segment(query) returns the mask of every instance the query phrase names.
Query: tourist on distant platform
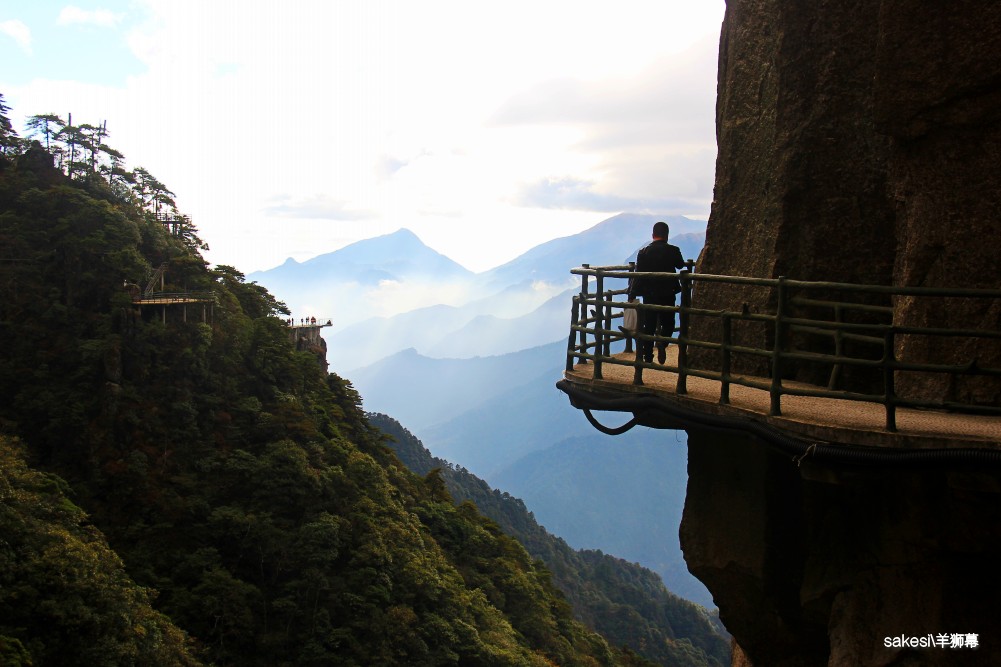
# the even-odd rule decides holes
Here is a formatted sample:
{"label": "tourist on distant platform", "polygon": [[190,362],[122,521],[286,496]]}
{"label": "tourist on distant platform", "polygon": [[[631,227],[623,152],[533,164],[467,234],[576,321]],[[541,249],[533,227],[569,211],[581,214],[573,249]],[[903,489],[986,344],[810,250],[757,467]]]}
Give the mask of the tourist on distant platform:
{"label": "tourist on distant platform", "polygon": [[[668,243],[669,227],[666,222],[658,222],[653,226],[651,243],[638,251],[635,267],[635,272],[658,272],[673,273],[686,267],[683,257],[679,248]],[[643,304],[663,306],[673,306],[676,302],[676,296],[681,290],[680,281],[674,277],[657,278],[647,277],[636,277],[629,280],[628,300],[633,301],[638,297],[643,297]],[[646,336],[653,336],[659,327],[661,337],[673,336],[675,316],[673,312],[640,310],[640,329]],[[653,340],[639,341],[643,359],[648,362],[653,361]],[[666,342],[658,342],[658,362],[662,364],[666,361]]]}
{"label": "tourist on distant platform", "polygon": [[316,319],[315,317],[311,317],[310,319],[310,323],[311,325],[315,325],[316,323]]}

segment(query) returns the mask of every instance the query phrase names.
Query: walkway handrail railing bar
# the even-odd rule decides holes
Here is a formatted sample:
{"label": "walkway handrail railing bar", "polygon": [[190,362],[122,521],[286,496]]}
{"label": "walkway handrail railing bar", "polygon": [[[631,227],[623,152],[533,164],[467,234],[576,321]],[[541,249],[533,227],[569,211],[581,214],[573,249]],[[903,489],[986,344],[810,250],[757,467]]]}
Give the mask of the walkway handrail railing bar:
{"label": "walkway handrail railing bar", "polygon": [[792,329],[798,332],[829,337],[839,337],[846,340],[850,339],[859,342],[874,344],[882,346],[885,342],[884,337],[871,336],[847,332],[843,329],[837,326],[828,328],[817,326],[793,325]]}
{"label": "walkway handrail railing bar", "polygon": [[858,303],[854,304],[800,297],[793,297],[790,301],[793,305],[802,306],[810,306],[849,309],[865,312],[870,312],[888,315],[892,315],[893,311],[892,307]]}
{"label": "walkway handrail railing bar", "polygon": [[[1001,298],[1001,289],[924,287],[916,286],[890,286],[821,281],[804,281],[792,279],[785,279],[786,288],[799,289],[841,290],[861,293],[907,296],[957,297],[964,298]],[[570,270],[572,274],[596,276],[599,272],[605,277],[622,278],[627,279],[633,277],[673,278],[681,277],[679,273],[653,272],[628,272],[625,267],[593,267],[583,265]],[[772,279],[692,273],[692,278],[699,282],[717,282],[768,287],[776,287],[780,279]]]}
{"label": "walkway handrail railing bar", "polygon": [[198,292],[152,292],[144,293],[141,300],[160,299],[182,300],[187,299],[214,299],[217,295],[212,291],[202,291]]}
{"label": "walkway handrail railing bar", "polygon": [[[942,400],[938,402],[897,396],[894,376],[900,371],[911,372],[1001,377],[1001,368],[983,367],[975,357],[967,363],[915,363],[897,360],[894,349],[897,336],[930,336],[982,340],[1001,340],[1001,330],[963,329],[843,321],[846,313],[855,312],[892,319],[893,307],[874,304],[801,296],[804,291],[848,292],[853,295],[901,296],[943,298],[1001,299],[1001,290],[991,289],[880,286],[826,281],[811,282],[786,278],[768,279],[693,273],[688,269],[677,273],[635,272],[634,264],[594,267],[585,264],[570,271],[581,276],[581,292],[574,296],[566,368],[570,373],[576,361],[595,364],[594,377],[600,379],[602,364],[635,366],[634,384],[642,384],[643,368],[666,370],[677,373],[676,393],[685,394],[688,376],[720,381],[720,403],[729,403],[732,384],[767,390],[770,395],[770,414],[781,415],[781,397],[786,394],[882,403],[886,412],[886,429],[894,431],[896,406],[953,409],[989,414],[1001,414],[1001,407]],[[694,305],[693,293],[698,282],[764,287],[774,292],[775,313],[767,313],[699,308]],[[681,284],[681,303],[673,306],[651,305],[615,299],[628,293],[628,289],[610,289],[610,280],[638,278],[677,279]],[[640,331],[628,332],[613,325],[627,309],[676,313],[679,323],[675,336],[647,335]],[[669,342],[679,345],[677,367],[643,361],[638,343],[634,361],[613,355],[613,345],[624,340],[629,351],[634,340],[659,344]],[[827,389],[783,384],[783,365],[791,360],[831,365],[832,369]],[[834,389],[843,366],[882,370],[883,394]],[[764,348],[734,343],[734,325],[737,321],[772,329],[772,344]],[[732,373],[733,356],[757,356],[771,361],[769,380]],[[720,319],[721,341],[691,339],[688,328],[692,317]],[[834,341],[834,353],[795,350],[793,334],[824,336]],[[720,371],[691,366],[688,355],[689,346],[720,353]],[[881,358],[845,355],[845,342],[859,343],[883,348]],[[797,308],[830,309],[834,320],[816,319],[791,312]]]}

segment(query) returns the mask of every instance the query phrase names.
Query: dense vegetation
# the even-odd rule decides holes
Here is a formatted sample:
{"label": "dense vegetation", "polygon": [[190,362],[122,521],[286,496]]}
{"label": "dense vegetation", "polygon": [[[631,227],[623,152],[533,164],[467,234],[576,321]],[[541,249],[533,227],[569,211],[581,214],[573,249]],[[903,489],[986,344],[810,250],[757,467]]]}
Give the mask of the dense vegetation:
{"label": "dense vegetation", "polygon": [[86,514],[68,499],[65,483],[55,476],[30,469],[25,462],[20,444],[0,435],[0,627],[0,664],[12,667],[35,664],[132,664],[197,665],[183,632],[150,606],[151,592],[135,584],[127,574],[119,557],[110,549],[100,532],[86,522]]}
{"label": "dense vegetation", "polygon": [[369,414],[370,422],[392,437],[391,446],[405,465],[421,475],[438,475],[458,503],[472,503],[510,535],[515,537],[552,572],[553,582],[566,596],[578,617],[616,644],[628,646],[639,654],[662,665],[682,666],[729,665],[730,647],[718,619],[704,609],[670,593],[656,574],[638,565],[592,550],[573,550],[565,541],[551,535],[537,523],[522,501],[506,493],[492,489],[482,480],[464,469],[432,456],[417,438],[395,420],[385,415]]}
{"label": "dense vegetation", "polygon": [[[285,306],[231,267],[208,268],[199,251],[204,247],[163,186],[145,172],[125,170],[121,158],[102,147],[106,131],[73,134],[57,117],[34,117],[38,141],[24,141],[12,130],[0,98],[0,396],[0,466],[2,470],[0,521],[0,664],[25,665],[157,664],[274,665],[644,665],[644,660],[614,647],[573,619],[570,606],[522,546],[469,504],[455,505],[439,474],[418,477],[403,466],[359,408],[360,398],[345,380],[325,373],[313,353],[295,351],[283,321]],[[142,283],[165,263],[167,291],[212,291],[215,299],[208,322],[180,308],[136,307],[126,287]],[[176,234],[159,222],[162,217],[185,221]]]}

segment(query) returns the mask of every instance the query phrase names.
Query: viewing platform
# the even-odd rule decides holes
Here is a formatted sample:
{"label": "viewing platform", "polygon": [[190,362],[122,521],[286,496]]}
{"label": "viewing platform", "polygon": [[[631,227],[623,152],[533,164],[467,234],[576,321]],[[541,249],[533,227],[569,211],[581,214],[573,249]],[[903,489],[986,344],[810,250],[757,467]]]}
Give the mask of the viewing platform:
{"label": "viewing platform", "polygon": [[298,347],[305,346],[324,346],[322,339],[321,332],[322,328],[332,326],[332,318],[321,318],[311,317],[298,319],[291,318],[285,321],[289,326],[290,339],[292,343]]}
{"label": "viewing platform", "polygon": [[[1001,303],[1001,291],[891,287],[693,274],[635,274],[632,266],[582,267],[572,271],[581,277],[581,292],[574,297],[564,377],[557,385],[600,431],[618,434],[634,425],[678,429],[694,426],[744,430],[808,456],[819,447],[908,451],[913,459],[933,450],[979,450],[974,454],[1001,464],[1001,408],[996,401],[970,400],[967,392],[937,400],[914,396],[910,385],[897,391],[904,376],[947,378],[943,386],[955,387],[958,376],[969,386],[998,387],[1001,370],[981,360],[997,359],[1001,331],[988,328],[965,329],[894,324],[893,308],[872,303],[896,299],[949,298],[977,299],[989,304]],[[732,309],[700,308],[700,282],[772,291],[772,312],[748,312],[745,304]],[[678,306],[660,306],[626,303],[627,280],[634,275],[677,277],[683,285]],[[912,344],[919,339],[933,339],[949,348],[974,350],[974,357],[961,361],[920,362],[897,359],[903,341]],[[666,310],[675,313],[675,331],[648,336],[621,328],[623,312],[631,307],[643,312]],[[668,347],[664,363],[644,361],[638,349],[641,340]],[[790,378],[802,363],[826,376],[827,386]],[[591,411],[621,412],[631,416],[625,425],[611,427],[599,422]],[[861,369],[865,382],[845,382],[845,374]]]}
{"label": "viewing platform", "polygon": [[[140,312],[144,306],[160,306],[161,320],[166,324],[167,316],[167,307],[180,306],[182,321],[187,322],[187,306],[201,304],[201,319],[203,323],[211,320],[214,314],[214,306],[217,301],[215,293],[210,291],[186,291],[178,292],[165,290],[165,275],[168,263],[164,262],[148,277],[146,287],[140,291],[139,285],[126,281],[123,286],[129,293],[132,303]],[[156,290],[157,283],[161,289]]]}
{"label": "viewing platform", "polygon": [[137,305],[158,305],[195,304],[199,303],[206,304],[215,302],[214,294],[210,293],[187,293],[155,293],[149,296],[140,298],[133,299],[133,303]]}
{"label": "viewing platform", "polygon": [[167,307],[181,306],[180,310],[182,322],[188,322],[188,306],[201,305],[201,321],[204,323],[212,321],[214,314],[214,306],[216,302],[216,295],[211,292],[151,292],[142,296],[134,295],[131,302],[139,309],[148,306],[160,306],[160,313],[161,321],[167,322]]}

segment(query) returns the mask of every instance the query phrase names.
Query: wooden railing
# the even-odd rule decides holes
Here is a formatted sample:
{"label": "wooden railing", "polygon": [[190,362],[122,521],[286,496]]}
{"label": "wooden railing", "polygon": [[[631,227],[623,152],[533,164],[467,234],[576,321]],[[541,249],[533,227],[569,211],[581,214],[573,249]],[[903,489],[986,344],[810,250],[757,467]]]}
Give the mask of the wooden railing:
{"label": "wooden railing", "polygon": [[[885,407],[887,431],[895,431],[897,407],[926,408],[1001,415],[1001,406],[910,398],[897,394],[894,376],[900,372],[974,376],[1001,377],[1001,368],[983,366],[976,356],[963,363],[915,363],[898,360],[895,353],[898,336],[975,340],[995,351],[989,358],[1000,358],[1001,330],[894,325],[893,307],[871,303],[881,300],[888,304],[892,297],[982,299],[998,304],[1001,290],[898,287],[837,283],[696,274],[689,268],[678,273],[638,273],[630,265],[574,268],[571,273],[581,276],[581,291],[574,297],[567,351],[566,370],[572,372],[576,363],[593,363],[593,377],[601,380],[603,364],[634,366],[634,384],[642,385],[644,369],[668,370],[677,374],[676,394],[686,394],[689,376],[720,382],[720,403],[729,403],[731,384],[766,390],[770,395],[770,415],[781,415],[783,394],[880,403]],[[700,308],[697,284],[717,283],[741,289],[770,289],[771,312]],[[680,302],[673,306],[658,306],[626,301],[629,278],[656,280],[677,278],[681,284]],[[640,322],[646,313],[664,311],[676,314],[676,336],[624,331],[619,325],[625,309],[638,308]],[[827,387],[799,383],[783,384],[783,375],[789,364],[806,362],[830,367]],[[882,391],[837,390],[842,371],[850,367],[869,369],[881,379]],[[678,345],[677,366],[644,361],[639,343],[633,348],[633,340]],[[763,346],[735,342],[734,325],[764,327]],[[692,318],[710,318],[720,321],[712,340],[694,338],[690,334]],[[734,357],[758,358],[768,370],[761,376],[733,373]],[[822,336],[830,340],[831,353],[797,349],[794,341],[805,336]],[[715,362],[694,364],[689,361],[692,348],[715,351]],[[635,352],[634,356],[613,355],[613,349],[621,344],[624,352]],[[824,298],[831,293],[852,297],[848,300]],[[817,316],[818,311],[830,312],[829,320]],[[714,327],[699,326],[704,331]]]}

